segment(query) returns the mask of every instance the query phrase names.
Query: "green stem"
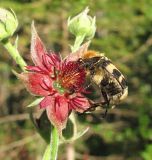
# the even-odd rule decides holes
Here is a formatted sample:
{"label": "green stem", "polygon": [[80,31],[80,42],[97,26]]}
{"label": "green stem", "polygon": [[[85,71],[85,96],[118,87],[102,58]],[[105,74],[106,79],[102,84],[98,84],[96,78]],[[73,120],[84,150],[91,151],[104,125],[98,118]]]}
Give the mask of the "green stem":
{"label": "green stem", "polygon": [[59,143],[59,136],[57,128],[53,127],[53,129],[51,133],[51,140],[50,138],[51,141],[50,146],[51,144],[50,148],[51,146],[51,155],[50,160],[56,160],[57,159],[57,155]]}
{"label": "green stem", "polygon": [[47,145],[47,146],[44,153],[42,160],[50,160],[50,145]]}
{"label": "green stem", "polygon": [[84,40],[85,36],[86,35],[80,35],[82,36],[77,36],[75,39],[74,45],[71,47],[72,52],[73,52],[77,51]]}
{"label": "green stem", "polygon": [[15,46],[13,46],[7,39],[6,41],[2,41],[2,42],[4,46],[7,50],[11,56],[20,67],[24,72],[25,70],[25,66],[27,66],[26,62],[25,62],[19,53]]}

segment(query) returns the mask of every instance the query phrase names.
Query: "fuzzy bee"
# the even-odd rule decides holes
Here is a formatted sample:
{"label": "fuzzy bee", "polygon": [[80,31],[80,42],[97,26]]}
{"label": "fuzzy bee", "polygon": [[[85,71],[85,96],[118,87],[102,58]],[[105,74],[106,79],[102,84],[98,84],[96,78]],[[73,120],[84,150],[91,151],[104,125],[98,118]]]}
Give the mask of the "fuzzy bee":
{"label": "fuzzy bee", "polygon": [[92,103],[92,106],[90,110],[91,110],[97,107],[105,107],[106,109],[105,114],[104,114],[105,116],[109,107],[110,106],[114,106],[118,104],[127,97],[128,93],[128,87],[125,79],[121,72],[113,65],[110,59],[109,59],[103,54],[93,51],[88,51],[82,55],[84,56],[82,57],[78,60],[80,64],[84,67],[85,67],[86,72],[90,82],[89,84],[94,84],[98,87],[100,91],[100,95],[101,99],[100,102],[96,102]]}

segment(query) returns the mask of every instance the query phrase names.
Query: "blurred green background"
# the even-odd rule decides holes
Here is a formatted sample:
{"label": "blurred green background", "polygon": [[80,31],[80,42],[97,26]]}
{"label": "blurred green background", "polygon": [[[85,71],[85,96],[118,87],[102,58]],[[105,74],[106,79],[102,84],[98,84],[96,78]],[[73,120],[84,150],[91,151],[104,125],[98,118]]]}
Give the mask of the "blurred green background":
{"label": "blurred green background", "polygon": [[[106,119],[101,118],[101,112],[97,112],[92,114],[78,115],[79,126],[84,127],[90,126],[90,130],[73,144],[63,144],[59,149],[59,156],[58,160],[73,160],[66,158],[74,149],[76,160],[152,160],[152,110],[152,21],[152,0],[146,0],[75,0],[0,0],[0,7],[12,8],[17,15],[19,22],[19,26],[17,31],[12,39],[13,43],[17,35],[19,36],[19,43],[18,47],[21,53],[28,64],[32,64],[30,57],[30,26],[33,19],[37,29],[41,37],[45,43],[48,49],[61,52],[64,56],[69,52],[69,44],[73,44],[73,37],[68,32],[66,22],[68,16],[75,15],[81,11],[87,6],[89,6],[91,15],[97,17],[97,31],[90,48],[106,53],[106,56],[110,58],[113,62],[124,74],[128,81],[129,89],[129,95],[125,102],[110,111]],[[25,90],[23,86],[12,73],[11,68],[18,70],[15,63],[9,56],[1,44],[0,47],[0,134],[0,160],[41,160],[46,144],[36,132],[28,116],[28,110],[26,107],[34,98]],[[34,111],[38,110],[38,106]]]}

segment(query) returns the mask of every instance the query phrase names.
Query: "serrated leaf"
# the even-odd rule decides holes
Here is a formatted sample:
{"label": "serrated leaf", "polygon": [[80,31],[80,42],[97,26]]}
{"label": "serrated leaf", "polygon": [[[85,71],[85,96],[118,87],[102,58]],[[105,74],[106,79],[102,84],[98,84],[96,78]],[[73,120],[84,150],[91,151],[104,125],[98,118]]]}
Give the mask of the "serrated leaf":
{"label": "serrated leaf", "polygon": [[43,100],[43,96],[42,98],[38,98],[32,102],[32,103],[27,106],[28,107],[32,107],[37,105]]}

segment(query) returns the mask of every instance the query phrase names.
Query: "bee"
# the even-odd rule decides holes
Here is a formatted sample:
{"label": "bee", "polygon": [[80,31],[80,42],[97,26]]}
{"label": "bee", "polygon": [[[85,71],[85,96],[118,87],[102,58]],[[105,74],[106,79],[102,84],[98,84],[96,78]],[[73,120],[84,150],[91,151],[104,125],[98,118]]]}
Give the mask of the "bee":
{"label": "bee", "polygon": [[89,110],[89,111],[93,110],[98,107],[101,107],[106,108],[104,115],[104,117],[106,116],[109,106],[114,106],[118,104],[127,97],[128,93],[128,88],[127,83],[123,75],[116,67],[111,61],[111,60],[107,58],[104,54],[94,51],[89,50],[82,55],[84,56],[78,59],[79,63],[85,68],[87,76],[88,77],[90,82],[89,85],[92,84],[94,84],[99,87],[100,97],[103,99],[99,101],[101,102],[91,102],[91,106],[92,106]]}

